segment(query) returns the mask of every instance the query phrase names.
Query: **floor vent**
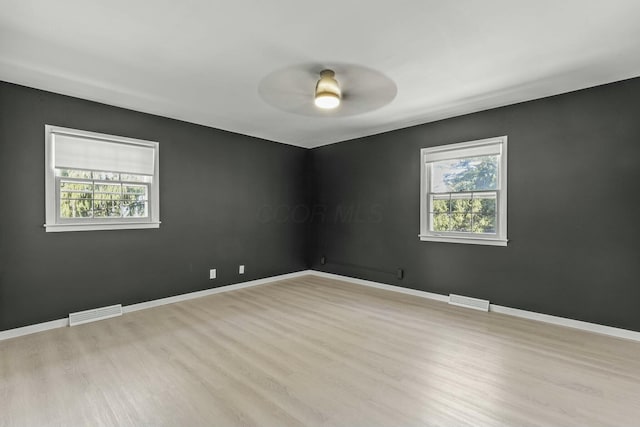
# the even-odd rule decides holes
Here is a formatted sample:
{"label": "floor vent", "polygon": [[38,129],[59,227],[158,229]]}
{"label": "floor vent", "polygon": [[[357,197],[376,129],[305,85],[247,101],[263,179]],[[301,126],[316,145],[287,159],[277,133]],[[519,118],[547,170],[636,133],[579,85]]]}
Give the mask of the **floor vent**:
{"label": "floor vent", "polygon": [[122,315],[122,306],[119,304],[110,306],[94,309],[87,310],[79,312],[69,314],[69,326],[74,326],[82,324],[105,319]]}
{"label": "floor vent", "polygon": [[469,297],[452,294],[449,294],[449,304],[460,306],[482,311],[488,312],[490,302],[487,300],[478,299]]}

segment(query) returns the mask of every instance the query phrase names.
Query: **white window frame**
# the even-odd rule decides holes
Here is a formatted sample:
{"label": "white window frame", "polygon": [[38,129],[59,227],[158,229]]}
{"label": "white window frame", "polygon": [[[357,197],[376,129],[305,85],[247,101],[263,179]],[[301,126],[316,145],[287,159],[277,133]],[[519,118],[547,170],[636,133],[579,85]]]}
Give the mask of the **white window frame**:
{"label": "white window frame", "polygon": [[[421,241],[456,243],[501,246],[507,246],[508,241],[507,232],[507,136],[501,136],[492,138],[425,148],[421,149],[420,221],[420,232],[419,237]],[[496,233],[492,235],[464,232],[435,232],[429,230],[430,226],[428,214],[431,210],[429,204],[429,191],[431,187],[431,163],[443,158],[461,159],[480,155],[486,150],[490,151],[499,148],[499,160],[497,202]]]}
{"label": "white window frame", "polygon": [[[159,198],[159,142],[124,137],[68,128],[50,125],[45,125],[45,232],[90,231],[99,230],[142,229],[160,228]],[[148,204],[149,216],[144,218],[135,217],[127,218],[60,218],[59,213],[60,208],[59,193],[60,180],[67,180],[56,176],[54,162],[53,134],[60,134],[101,141],[139,146],[150,147],[154,149],[154,173],[150,183],[135,182],[134,185],[148,185]]]}

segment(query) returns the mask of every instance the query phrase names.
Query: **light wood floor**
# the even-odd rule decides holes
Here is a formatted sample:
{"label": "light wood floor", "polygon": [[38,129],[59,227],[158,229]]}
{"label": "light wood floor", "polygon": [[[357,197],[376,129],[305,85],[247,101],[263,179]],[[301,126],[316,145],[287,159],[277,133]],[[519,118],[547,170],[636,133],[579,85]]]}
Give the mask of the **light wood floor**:
{"label": "light wood floor", "polygon": [[518,426],[541,425],[572,426],[607,425],[627,426],[640,424],[640,343],[622,340],[496,314],[482,313],[416,297],[316,277],[308,276],[127,314],[122,317],[71,328],[64,328],[0,342],[0,426],[79,425],[252,426],[352,426],[509,425]]}

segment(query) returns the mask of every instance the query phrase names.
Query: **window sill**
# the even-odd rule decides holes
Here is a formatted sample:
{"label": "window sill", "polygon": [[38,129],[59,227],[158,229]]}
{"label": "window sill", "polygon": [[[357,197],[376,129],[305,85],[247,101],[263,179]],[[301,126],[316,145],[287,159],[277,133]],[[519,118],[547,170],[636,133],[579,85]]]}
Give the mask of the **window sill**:
{"label": "window sill", "polygon": [[508,239],[495,239],[467,237],[438,236],[426,235],[419,235],[421,241],[441,242],[448,243],[474,244],[477,245],[503,246],[507,247]]}
{"label": "window sill", "polygon": [[161,222],[146,222],[144,223],[138,222],[136,223],[102,223],[80,224],[45,224],[44,226],[47,232],[59,232],[82,231],[118,230],[125,229],[148,229],[159,228]]}

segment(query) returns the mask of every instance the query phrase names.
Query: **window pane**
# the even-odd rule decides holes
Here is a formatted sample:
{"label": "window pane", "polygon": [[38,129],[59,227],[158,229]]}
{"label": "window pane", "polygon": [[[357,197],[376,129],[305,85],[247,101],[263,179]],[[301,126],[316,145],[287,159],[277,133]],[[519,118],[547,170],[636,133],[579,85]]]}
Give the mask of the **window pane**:
{"label": "window pane", "polygon": [[123,184],[123,192],[126,197],[130,200],[147,200],[147,185],[135,185]]}
{"label": "window pane", "polygon": [[93,186],[91,183],[61,181],[60,188],[60,199],[91,199]]}
{"label": "window pane", "polygon": [[436,196],[432,199],[432,204],[431,208],[433,213],[449,213],[450,209],[451,203],[449,196],[447,194],[446,198],[440,198]]}
{"label": "window pane", "polygon": [[444,195],[435,195],[431,197],[431,231],[451,231],[471,233],[496,233],[497,194],[495,192],[477,193],[470,193],[451,193]]}
{"label": "window pane", "polygon": [[94,200],[94,217],[121,217],[120,200]]}
{"label": "window pane", "polygon": [[133,202],[123,202],[122,207],[122,217],[148,217],[148,203],[145,201],[135,201]]}
{"label": "window pane", "polygon": [[[59,188],[60,194],[60,218],[149,218],[149,213],[149,185],[145,183],[149,181],[149,177],[141,175],[129,175],[117,173],[60,169],[59,173],[69,176],[69,180],[60,180]],[[133,183],[121,183],[119,179],[126,179]],[[80,178],[89,180],[85,181],[71,180]]]}
{"label": "window pane", "polygon": [[458,211],[454,212],[450,215],[450,231],[463,232],[472,232],[472,214],[464,212]]}
{"label": "window pane", "polygon": [[142,175],[124,174],[120,174],[120,180],[124,182],[151,182],[151,176]]}
{"label": "window pane", "polygon": [[451,200],[451,213],[455,213],[464,214],[472,212],[473,204],[473,200],[469,195],[464,198],[456,198]]}
{"label": "window pane", "polygon": [[92,208],[91,210],[92,203],[91,199],[75,200],[63,199],[60,203],[60,218],[87,218],[92,216]]}
{"label": "window pane", "polygon": [[96,183],[94,193],[94,198],[98,200],[120,200],[121,196],[121,184],[117,183],[112,184]]}
{"label": "window pane", "polygon": [[120,180],[120,175],[119,173],[109,172],[99,172],[95,171],[92,173],[94,181],[95,180],[108,181],[116,181]]}
{"label": "window pane", "polygon": [[473,200],[472,210],[474,214],[472,231],[475,233],[496,233],[496,222],[497,200],[495,196],[487,196],[485,197],[478,197]]}
{"label": "window pane", "polygon": [[491,233],[496,234],[496,219],[495,215],[491,216],[486,215],[474,214],[473,217],[473,233]]}
{"label": "window pane", "polygon": [[450,215],[447,213],[435,213],[431,214],[432,218],[432,231],[450,231],[451,226],[450,223]]}
{"label": "window pane", "polygon": [[473,213],[477,213],[485,215],[490,215],[495,216],[497,204],[497,200],[495,196],[493,197],[488,196],[486,197],[480,197],[476,196],[473,201],[472,208]]}
{"label": "window pane", "polygon": [[498,190],[498,172],[499,156],[495,155],[451,160],[439,161],[431,163],[431,187],[430,192],[441,193],[469,191]]}
{"label": "window pane", "polygon": [[57,176],[75,178],[87,179],[91,179],[92,174],[91,171],[80,170],[66,169],[56,169],[55,172]]}
{"label": "window pane", "polygon": [[144,202],[148,200],[142,195],[128,194],[124,194],[122,198],[123,203],[140,202]]}

